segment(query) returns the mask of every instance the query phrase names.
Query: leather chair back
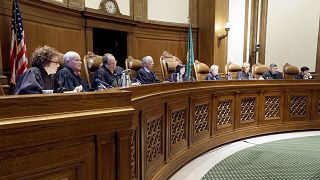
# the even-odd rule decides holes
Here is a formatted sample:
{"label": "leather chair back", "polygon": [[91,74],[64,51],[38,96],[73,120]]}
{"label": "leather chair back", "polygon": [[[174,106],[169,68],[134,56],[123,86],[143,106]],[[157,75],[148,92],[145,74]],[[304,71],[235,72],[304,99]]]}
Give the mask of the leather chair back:
{"label": "leather chair back", "polygon": [[174,73],[178,64],[181,64],[181,60],[178,58],[174,56],[170,53],[166,51],[165,50],[160,58],[160,67],[161,65],[162,76],[163,80],[169,80],[172,73]]}
{"label": "leather chair back", "polygon": [[103,64],[102,57],[103,56],[95,55],[93,53],[84,56],[84,67],[87,79],[88,84],[91,86],[92,82],[92,76],[95,71],[99,69],[99,67]]}
{"label": "leather chair back", "polygon": [[141,68],[143,67],[142,62],[140,60],[136,59],[132,58],[134,57],[129,56],[125,61],[126,70],[129,70],[130,68],[130,77],[131,79],[135,79],[137,75],[137,71]]}
{"label": "leather chair back", "polygon": [[59,53],[58,57],[58,61],[60,66],[59,65],[58,71],[64,67],[64,62],[63,58],[64,54],[63,53]]}
{"label": "leather chair back", "polygon": [[295,77],[300,73],[298,68],[295,66],[291,65],[287,63],[286,63],[283,68],[283,71],[284,79],[294,79],[294,77]]}
{"label": "leather chair back", "polygon": [[259,79],[265,72],[269,70],[269,67],[263,64],[256,64],[252,66],[252,74],[255,79]]}
{"label": "leather chair back", "polygon": [[209,68],[206,64],[202,63],[197,60],[195,60],[194,66],[195,76],[196,74],[196,79],[197,81],[204,80],[207,75],[209,72]]}
{"label": "leather chair back", "polygon": [[240,71],[242,71],[242,67],[240,65],[232,63],[233,62],[230,62],[226,64],[225,67],[225,74],[228,75],[226,74],[231,74],[232,78],[232,79],[236,79],[237,73]]}

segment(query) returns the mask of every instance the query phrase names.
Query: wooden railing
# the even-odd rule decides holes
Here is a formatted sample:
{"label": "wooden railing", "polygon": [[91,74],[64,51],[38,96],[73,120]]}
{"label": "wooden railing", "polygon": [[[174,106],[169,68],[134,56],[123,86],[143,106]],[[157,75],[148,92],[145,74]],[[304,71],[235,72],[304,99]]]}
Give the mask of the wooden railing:
{"label": "wooden railing", "polygon": [[136,112],[132,123],[136,132],[136,149],[138,149],[136,167],[135,171],[137,179],[165,179],[192,159],[213,148],[229,142],[247,137],[278,132],[314,129],[320,129],[320,81],[312,80],[305,81],[298,80],[260,81],[212,81],[159,84],[134,87],[125,89],[133,93],[132,100]]}
{"label": "wooden railing", "polygon": [[278,81],[213,81],[174,83],[146,85],[121,89],[114,89],[103,92],[71,94],[7,96],[0,98],[0,179],[39,179],[43,178],[56,179],[166,179],[185,164],[194,158],[211,149],[229,142],[247,137],[278,132],[315,129],[320,129],[320,80],[280,80]]}

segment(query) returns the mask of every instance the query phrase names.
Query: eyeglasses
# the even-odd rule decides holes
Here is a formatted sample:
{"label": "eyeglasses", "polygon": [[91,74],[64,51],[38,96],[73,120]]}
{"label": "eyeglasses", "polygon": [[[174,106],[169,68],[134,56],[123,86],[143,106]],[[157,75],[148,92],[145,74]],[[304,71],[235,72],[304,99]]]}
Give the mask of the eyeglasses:
{"label": "eyeglasses", "polygon": [[59,64],[59,62],[51,61],[51,63]]}

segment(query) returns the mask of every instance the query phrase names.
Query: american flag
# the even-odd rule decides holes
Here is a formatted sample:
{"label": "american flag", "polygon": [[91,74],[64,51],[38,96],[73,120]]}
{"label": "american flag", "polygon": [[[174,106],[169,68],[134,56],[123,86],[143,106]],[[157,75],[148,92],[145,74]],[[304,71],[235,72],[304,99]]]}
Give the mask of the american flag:
{"label": "american flag", "polygon": [[26,56],[26,45],[24,41],[24,31],[23,27],[22,20],[19,8],[19,3],[18,5],[19,0],[13,0],[12,15],[12,37],[11,42],[10,59],[11,57],[10,69],[11,77],[10,82],[14,85],[18,77],[26,71],[28,66],[28,62]]}

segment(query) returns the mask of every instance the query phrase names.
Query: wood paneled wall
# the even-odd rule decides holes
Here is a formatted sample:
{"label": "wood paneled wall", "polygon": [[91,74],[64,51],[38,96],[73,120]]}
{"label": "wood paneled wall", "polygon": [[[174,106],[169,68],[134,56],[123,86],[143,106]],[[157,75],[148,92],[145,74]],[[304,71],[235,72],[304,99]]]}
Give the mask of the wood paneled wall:
{"label": "wood paneled wall", "polygon": [[[147,55],[153,56],[155,63],[155,69],[160,78],[161,71],[160,69],[159,58],[164,50],[168,51],[178,57],[184,62],[186,58],[187,34],[188,26],[179,24],[169,23],[151,22],[147,21],[147,14],[145,13],[146,1],[142,0],[137,2],[138,7],[134,8],[134,15],[130,16],[116,17],[104,15],[99,11],[94,12],[91,10],[82,11],[78,8],[72,9],[66,7],[63,4],[59,6],[57,3],[50,3],[36,0],[20,1],[20,7],[22,14],[25,32],[25,39],[27,46],[27,56],[30,62],[30,56],[36,47],[45,45],[46,44],[55,48],[62,53],[71,50],[78,52],[81,56],[85,55],[87,51],[93,51],[92,28],[96,27],[127,32],[128,34],[127,54],[139,59]],[[3,71],[5,75],[9,75],[9,55],[11,36],[11,0],[5,0],[0,2],[0,28],[0,35],[3,59],[1,63]],[[197,58],[197,52],[198,30],[195,25],[193,34],[194,42],[195,55]],[[197,7],[197,0],[193,0],[192,6]],[[197,15],[196,10],[193,9],[192,16]]]}
{"label": "wood paneled wall", "polygon": [[199,2],[198,21],[199,33],[198,37],[199,41],[198,40],[199,54],[199,61],[203,62],[209,66],[213,64],[219,65],[220,67],[219,71],[224,73],[224,67],[227,62],[227,38],[222,40],[218,43],[218,34],[225,33],[224,28],[225,23],[228,22],[228,0],[201,0]]}

